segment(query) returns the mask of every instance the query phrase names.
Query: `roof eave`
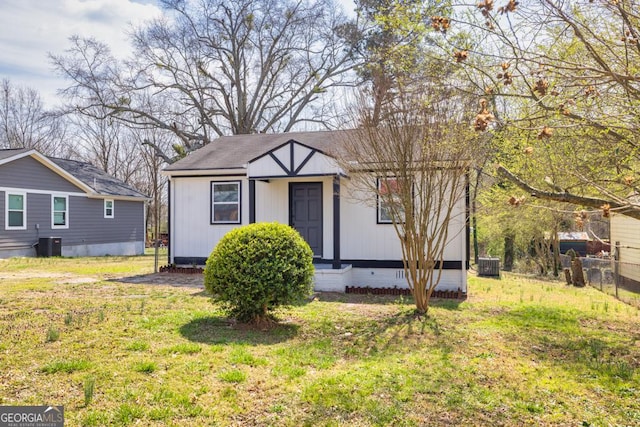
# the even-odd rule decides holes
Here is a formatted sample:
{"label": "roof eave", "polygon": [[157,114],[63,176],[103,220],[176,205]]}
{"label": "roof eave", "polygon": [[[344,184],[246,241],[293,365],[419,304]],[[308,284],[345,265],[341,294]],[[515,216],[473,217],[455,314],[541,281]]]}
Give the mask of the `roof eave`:
{"label": "roof eave", "polygon": [[162,171],[162,175],[170,177],[191,176],[215,176],[236,175],[241,174],[246,175],[247,171],[247,167],[233,167],[229,168],[218,168],[196,169],[198,168],[190,169],[181,169],[169,170],[165,169]]}
{"label": "roof eave", "polygon": [[151,202],[152,198],[145,196],[133,196],[117,195],[97,193],[86,194],[88,198],[99,199],[108,199],[115,200],[130,201]]}
{"label": "roof eave", "polygon": [[57,164],[38,152],[33,149],[32,157],[39,162],[68,181],[75,185],[81,189],[89,195],[95,193],[94,189],[83,182]]}
{"label": "roof eave", "polygon": [[25,151],[6,158],[4,159],[0,159],[0,165],[12,162],[21,158],[29,156],[38,152],[34,149],[30,149],[32,150]]}

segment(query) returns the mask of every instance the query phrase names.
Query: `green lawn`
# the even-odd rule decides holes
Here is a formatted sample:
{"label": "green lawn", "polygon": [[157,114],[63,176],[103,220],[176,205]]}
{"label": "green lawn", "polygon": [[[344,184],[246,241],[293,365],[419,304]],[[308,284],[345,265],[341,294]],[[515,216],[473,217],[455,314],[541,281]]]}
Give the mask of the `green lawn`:
{"label": "green lawn", "polygon": [[640,311],[593,289],[505,276],[502,280],[469,278],[469,298],[465,302],[435,301],[427,319],[414,319],[410,299],[322,294],[307,304],[279,312],[280,324],[267,332],[230,323],[200,289],[126,283],[126,277],[152,272],[152,256],[130,258],[32,259],[0,260],[0,405],[64,404],[66,425],[310,425],[353,426],[492,425],[640,425]]}

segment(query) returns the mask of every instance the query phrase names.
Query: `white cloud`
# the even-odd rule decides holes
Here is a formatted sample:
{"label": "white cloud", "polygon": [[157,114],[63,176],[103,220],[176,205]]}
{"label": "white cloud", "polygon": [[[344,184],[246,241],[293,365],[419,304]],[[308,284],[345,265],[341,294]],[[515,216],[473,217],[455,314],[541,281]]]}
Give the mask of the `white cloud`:
{"label": "white cloud", "polygon": [[52,1],[32,0],[1,0],[0,5],[0,78],[9,78],[13,84],[27,86],[38,90],[47,105],[51,106],[59,102],[56,95],[56,90],[65,86],[66,82],[54,74],[47,53],[62,54],[69,45],[68,38],[76,34],[82,37],[93,37],[108,44],[115,56],[126,57],[131,49],[127,39],[127,32],[131,25],[138,25],[147,20],[160,15],[161,11],[153,2],[143,3],[130,0],[56,0]]}
{"label": "white cloud", "polygon": [[[109,45],[113,54],[118,57],[126,57],[130,51],[127,33],[130,28],[160,15],[161,11],[154,0],[0,0],[0,79],[9,78],[14,85],[26,86],[38,90],[47,106],[53,106],[60,103],[56,91],[67,86],[67,82],[55,73],[48,58],[48,54],[62,54],[70,45],[67,38],[76,34],[82,37],[93,37]],[[345,11],[353,16],[353,0],[338,0]]]}

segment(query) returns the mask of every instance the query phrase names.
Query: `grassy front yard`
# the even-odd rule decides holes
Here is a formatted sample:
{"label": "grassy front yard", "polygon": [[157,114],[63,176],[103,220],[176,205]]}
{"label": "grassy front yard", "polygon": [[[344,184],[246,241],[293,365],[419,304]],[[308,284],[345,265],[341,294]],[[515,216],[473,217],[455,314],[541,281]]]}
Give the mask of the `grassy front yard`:
{"label": "grassy front yard", "polygon": [[151,272],[153,257],[115,258],[0,260],[0,405],[64,404],[66,425],[336,425],[355,426],[386,425],[640,425],[640,311],[591,288],[575,289],[559,283],[540,282],[507,276],[501,280],[470,278],[469,297],[465,302],[436,301],[427,319],[414,319],[411,302],[405,299],[322,294],[311,302],[280,313],[281,325],[264,332],[229,323],[200,289],[153,284],[135,284],[128,277]]}

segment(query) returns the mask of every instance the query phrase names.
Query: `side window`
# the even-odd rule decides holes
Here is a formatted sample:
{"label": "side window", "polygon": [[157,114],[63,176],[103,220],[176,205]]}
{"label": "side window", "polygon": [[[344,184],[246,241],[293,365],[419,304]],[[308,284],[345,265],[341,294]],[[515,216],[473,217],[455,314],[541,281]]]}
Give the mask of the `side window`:
{"label": "side window", "polygon": [[400,186],[402,185],[402,181],[393,177],[387,178],[377,178],[377,224],[391,224],[393,221],[393,210],[390,205],[391,203],[395,204],[401,218],[405,217],[404,216],[403,206],[401,205]]}
{"label": "side window", "polygon": [[105,200],[104,201],[104,218],[114,218],[114,200],[107,199]]}
{"label": "side window", "polygon": [[58,196],[54,195],[52,198],[52,229],[59,229],[68,228],[68,196]]}
{"label": "side window", "polygon": [[240,189],[240,181],[233,181],[231,182],[211,182],[211,224],[240,224],[240,202],[241,198]]}
{"label": "side window", "polygon": [[26,230],[26,193],[11,193],[7,192],[5,202],[5,230]]}

